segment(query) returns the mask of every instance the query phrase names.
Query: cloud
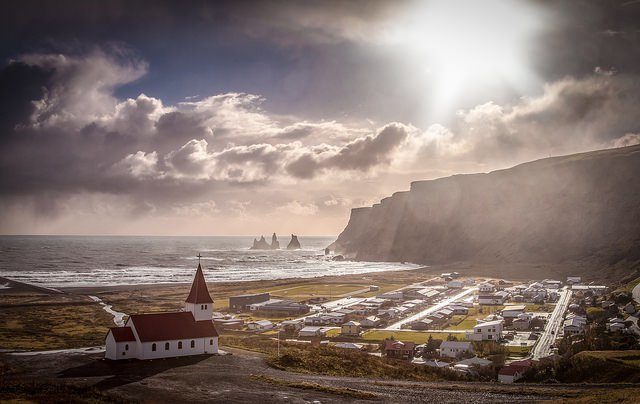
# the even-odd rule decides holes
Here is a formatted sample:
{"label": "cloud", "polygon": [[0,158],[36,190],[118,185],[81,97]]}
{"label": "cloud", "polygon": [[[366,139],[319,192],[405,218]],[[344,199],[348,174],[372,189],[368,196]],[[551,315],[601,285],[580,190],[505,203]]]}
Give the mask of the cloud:
{"label": "cloud", "polygon": [[[49,217],[72,214],[74,208],[82,210],[82,198],[106,215],[163,216],[207,215],[218,219],[233,215],[247,220],[263,221],[265,211],[311,218],[322,210],[336,212],[379,195],[389,194],[413,180],[465,171],[485,171],[545,156],[639,143],[640,81],[637,76],[625,74],[590,74],[580,78],[568,77],[546,84],[541,94],[500,104],[491,100],[459,112],[449,125],[435,123],[422,130],[408,123],[394,122],[377,125],[360,120],[313,120],[273,113],[265,109],[264,97],[238,92],[208,96],[170,105],[148,94],[121,100],[114,95],[118,87],[140,78],[148,68],[143,60],[106,50],[95,50],[85,55],[30,54],[17,58],[0,71],[0,101],[13,113],[2,115],[0,141],[0,208],[0,224],[19,206]],[[118,209],[104,209],[105,201],[117,201]]]}
{"label": "cloud", "polygon": [[295,200],[277,208],[278,211],[282,213],[300,216],[313,216],[317,214],[319,209],[318,206],[312,203],[302,203],[296,200]]}

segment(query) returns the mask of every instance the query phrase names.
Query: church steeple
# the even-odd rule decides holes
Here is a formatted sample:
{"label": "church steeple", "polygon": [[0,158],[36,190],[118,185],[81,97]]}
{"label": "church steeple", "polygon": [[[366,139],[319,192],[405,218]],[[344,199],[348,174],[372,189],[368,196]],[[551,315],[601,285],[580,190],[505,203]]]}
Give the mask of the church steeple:
{"label": "church steeple", "polygon": [[199,262],[197,269],[191,288],[190,292],[185,302],[190,303],[198,304],[205,303],[212,303],[213,301],[209,293],[203,273],[200,263]]}
{"label": "church steeple", "polygon": [[[207,320],[211,320],[212,316],[213,300],[209,293],[203,273],[200,262],[199,262],[189,295],[188,296],[185,301],[185,309],[192,312],[196,321]],[[197,258],[201,258],[200,253]]]}

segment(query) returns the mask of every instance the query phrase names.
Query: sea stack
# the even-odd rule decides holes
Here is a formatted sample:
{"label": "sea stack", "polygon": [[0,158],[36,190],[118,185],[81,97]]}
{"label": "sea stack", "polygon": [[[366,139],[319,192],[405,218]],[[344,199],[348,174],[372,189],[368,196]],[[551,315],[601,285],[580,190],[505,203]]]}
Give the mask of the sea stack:
{"label": "sea stack", "polygon": [[300,249],[301,247],[300,243],[296,235],[292,234],[291,235],[291,239],[287,246],[287,249],[290,250],[296,249]]}
{"label": "sea stack", "polygon": [[272,236],[272,240],[270,248],[273,249],[280,249],[280,245],[275,232],[274,232]]}
{"label": "sea stack", "polygon": [[270,249],[271,247],[266,241],[263,235],[259,240],[255,239],[254,238],[253,245],[251,248],[253,250],[259,250]]}

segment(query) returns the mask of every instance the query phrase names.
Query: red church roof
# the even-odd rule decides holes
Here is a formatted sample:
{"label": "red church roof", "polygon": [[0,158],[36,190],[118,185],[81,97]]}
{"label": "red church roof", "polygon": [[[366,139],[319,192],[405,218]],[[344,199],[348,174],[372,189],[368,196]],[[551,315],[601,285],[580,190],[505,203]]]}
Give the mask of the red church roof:
{"label": "red church roof", "polygon": [[199,304],[204,303],[214,303],[209,293],[203,273],[199,263],[192,285],[190,292],[186,300],[187,303]]}
{"label": "red church roof", "polygon": [[217,337],[218,333],[214,325],[212,320],[195,321],[192,312],[173,312],[169,313],[163,313],[132,315],[130,318],[134,325],[141,342],[176,340],[209,337]]}
{"label": "red church roof", "polygon": [[135,341],[135,337],[130,327],[111,327],[110,330],[116,342],[124,342]]}

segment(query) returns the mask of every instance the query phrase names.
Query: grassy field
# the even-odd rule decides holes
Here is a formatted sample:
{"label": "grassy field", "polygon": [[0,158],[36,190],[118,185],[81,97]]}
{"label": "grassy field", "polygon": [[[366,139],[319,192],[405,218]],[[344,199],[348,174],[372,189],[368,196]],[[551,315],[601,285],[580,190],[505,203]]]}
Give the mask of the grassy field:
{"label": "grassy field", "polygon": [[625,285],[617,290],[617,291],[621,291],[630,292],[639,284],[640,284],[640,278],[638,278],[634,280]]}
{"label": "grassy field", "polygon": [[524,306],[526,307],[525,311],[530,312],[540,312],[551,313],[554,309],[555,308],[555,304],[546,303],[541,305],[535,304],[528,304]]}
{"label": "grassy field", "polygon": [[628,351],[584,351],[579,354],[585,357],[589,357],[607,361],[613,362],[630,366],[640,369],[640,350],[632,350]]}
{"label": "grassy field", "polygon": [[[61,295],[59,305],[55,303],[6,306],[0,309],[0,346],[4,349],[45,350],[93,346],[103,344],[108,327],[114,326],[111,316],[104,311],[99,304],[84,300],[70,301]],[[56,300],[55,296],[48,298]]]}
{"label": "grassy field", "polygon": [[469,309],[468,315],[459,315],[453,316],[448,325],[444,330],[471,330],[477,324],[477,320],[484,318],[504,308],[504,306],[480,306],[480,308],[476,307]]}
{"label": "grassy field", "polygon": [[411,341],[419,344],[426,343],[430,335],[433,339],[446,339],[450,334],[457,337],[459,339],[464,339],[464,334],[460,333],[456,334],[452,334],[445,331],[441,332],[431,332],[409,331],[399,330],[401,331],[374,330],[366,331],[362,336],[363,339],[370,340],[382,340],[393,337],[394,339],[404,341]]}

